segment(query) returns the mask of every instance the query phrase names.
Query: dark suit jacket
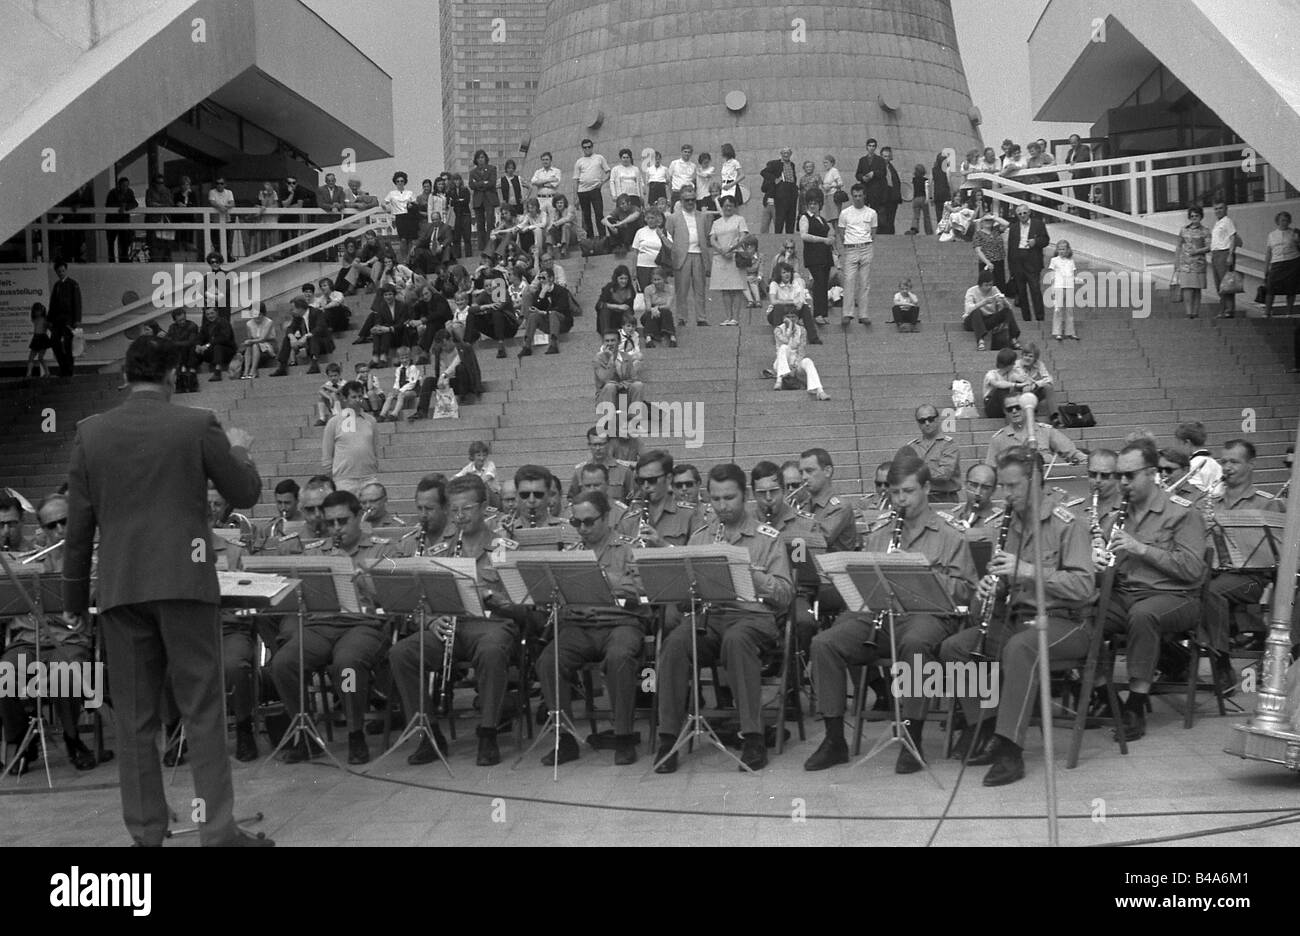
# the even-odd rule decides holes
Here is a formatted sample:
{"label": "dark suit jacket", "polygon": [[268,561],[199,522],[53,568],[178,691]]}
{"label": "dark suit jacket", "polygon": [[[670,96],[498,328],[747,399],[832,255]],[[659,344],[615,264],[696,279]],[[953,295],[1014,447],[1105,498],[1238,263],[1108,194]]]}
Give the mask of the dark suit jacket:
{"label": "dark suit jacket", "polygon": [[471,207],[475,209],[482,207],[494,208],[499,205],[499,195],[497,189],[497,171],[495,166],[489,164],[484,167],[476,167],[469,172],[468,185],[471,192]]}
{"label": "dark suit jacket", "polygon": [[522,205],[523,199],[523,192],[521,178],[517,175],[512,178],[502,176],[499,181],[500,198],[502,204]]}
{"label": "dark suit jacket", "polygon": [[51,289],[48,313],[48,319],[51,324],[59,324],[72,329],[79,325],[82,314],[82,298],[79,286],[76,281],[69,277],[60,282],[56,280]]}
{"label": "dark suit jacket", "polygon": [[[262,488],[259,472],[243,448],[232,448],[213,412],[169,403],[159,389],[133,390],[126,401],[111,411],[87,418],[79,423],[69,468],[68,523],[63,574],[63,598],[68,611],[83,613],[89,605],[92,546],[97,527],[100,533],[98,603],[100,611],[122,605],[164,600],[186,600],[217,604],[220,600],[208,519],[207,488],[209,479],[233,507],[243,509],[256,504]],[[203,561],[195,561],[197,543],[203,544]]]}
{"label": "dark suit jacket", "polygon": [[[782,160],[778,158],[768,162],[760,174],[763,181],[761,192],[766,195],[772,196],[776,194],[782,179]],[[790,183],[792,195],[797,189],[798,166],[795,166],[796,182]]]}
{"label": "dark suit jacket", "polygon": [[1029,237],[1031,246],[1027,252],[1019,249],[1021,234],[1019,218],[1011,220],[1007,235],[1007,273],[1012,274],[1038,275],[1044,269],[1043,251],[1051,241],[1042,218],[1033,217],[1030,221]]}
{"label": "dark suit jacket", "polygon": [[[866,185],[866,192],[867,202],[871,202],[874,195],[876,202],[883,202],[887,186],[887,165],[882,156],[864,156],[860,158],[855,175],[856,180]],[[863,181],[867,173],[874,173],[870,181]]]}
{"label": "dark suit jacket", "polygon": [[901,203],[902,198],[901,189],[901,178],[891,162],[885,161],[887,185],[886,200],[887,203]]}
{"label": "dark suit jacket", "polygon": [[317,206],[327,211],[332,211],[335,203],[344,208],[349,200],[349,190],[345,187],[335,184],[332,194],[329,186],[321,185],[317,190],[316,196]]}

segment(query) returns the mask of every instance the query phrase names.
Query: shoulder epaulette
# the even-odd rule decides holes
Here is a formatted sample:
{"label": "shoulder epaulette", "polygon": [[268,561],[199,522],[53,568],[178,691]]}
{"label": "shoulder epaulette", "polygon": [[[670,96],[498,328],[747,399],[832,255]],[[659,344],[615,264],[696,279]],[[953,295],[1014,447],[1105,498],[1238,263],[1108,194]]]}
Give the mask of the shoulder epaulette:
{"label": "shoulder epaulette", "polygon": [[1181,507],[1189,508],[1192,506],[1192,502],[1180,496],[1171,494],[1167,497],[1169,501]]}
{"label": "shoulder epaulette", "polygon": [[1258,490],[1254,490],[1255,495],[1263,498],[1269,500],[1276,500],[1276,494]]}
{"label": "shoulder epaulette", "polygon": [[501,547],[510,550],[514,550],[518,548],[518,542],[512,539],[505,537],[497,537],[492,540],[489,547],[491,549]]}
{"label": "shoulder epaulette", "polygon": [[951,442],[955,441],[953,437],[946,435],[942,435],[942,439],[947,442]]}
{"label": "shoulder epaulette", "polygon": [[836,496],[832,496],[828,501],[828,506],[839,506],[841,503],[840,499]]}
{"label": "shoulder epaulette", "polygon": [[816,518],[813,513],[797,508],[794,511],[795,516],[806,519],[815,522]]}
{"label": "shoulder epaulette", "polygon": [[319,548],[329,541],[326,537],[318,540],[303,543],[304,549]]}
{"label": "shoulder epaulette", "polygon": [[1062,506],[1057,506],[1052,510],[1053,515],[1065,523],[1073,522],[1075,518],[1073,514],[1069,510]]}
{"label": "shoulder epaulette", "polygon": [[678,501],[674,503],[677,505],[675,506],[686,509],[691,510],[695,509],[699,505],[684,501]]}
{"label": "shoulder epaulette", "polygon": [[773,527],[767,524],[759,524],[756,528],[757,533],[773,538],[779,537],[779,531]]}
{"label": "shoulder epaulette", "polygon": [[582,549],[583,545],[580,541],[579,542],[566,544],[562,547],[562,551],[576,551]]}
{"label": "shoulder epaulette", "polygon": [[427,551],[427,554],[434,555],[446,552],[449,548],[448,544],[445,540],[436,544]]}
{"label": "shoulder epaulette", "polygon": [[620,507],[626,510],[627,508],[627,504],[621,500],[615,499],[612,503],[616,506]]}

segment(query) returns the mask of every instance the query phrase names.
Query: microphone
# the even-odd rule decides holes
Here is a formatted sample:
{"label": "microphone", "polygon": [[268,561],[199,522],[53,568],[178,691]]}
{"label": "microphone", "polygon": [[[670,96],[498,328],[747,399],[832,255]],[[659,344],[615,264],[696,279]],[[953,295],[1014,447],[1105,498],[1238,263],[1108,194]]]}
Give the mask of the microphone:
{"label": "microphone", "polygon": [[1019,399],[1020,404],[1025,413],[1027,436],[1027,443],[1030,448],[1037,448],[1038,442],[1036,438],[1036,423],[1035,410],[1039,402],[1037,396],[1031,392],[1024,392]]}

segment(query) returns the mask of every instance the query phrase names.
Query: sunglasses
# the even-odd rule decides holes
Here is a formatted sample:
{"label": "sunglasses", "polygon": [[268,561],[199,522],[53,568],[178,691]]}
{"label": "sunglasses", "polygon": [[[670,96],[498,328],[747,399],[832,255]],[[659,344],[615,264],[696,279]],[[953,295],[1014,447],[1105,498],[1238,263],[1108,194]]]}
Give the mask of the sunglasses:
{"label": "sunglasses", "polygon": [[931,423],[936,422],[938,417],[937,416],[919,417],[915,420],[920,424],[927,424]]}
{"label": "sunglasses", "polygon": [[63,527],[67,526],[68,521],[66,517],[54,520],[48,523],[41,524],[42,528],[48,531],[51,531],[59,527]]}
{"label": "sunglasses", "polygon": [[1090,479],[1097,480],[1113,480],[1116,476],[1116,472],[1103,472],[1090,470],[1086,473]]}
{"label": "sunglasses", "polygon": [[545,499],[547,495],[546,492],[532,491],[520,491],[516,494],[518,498],[527,500],[530,499]]}
{"label": "sunglasses", "polygon": [[672,487],[679,490],[686,489],[692,489],[697,487],[698,482],[692,481],[681,481],[679,482],[673,482]]}
{"label": "sunglasses", "polygon": [[593,518],[583,519],[575,517],[571,517],[569,521],[572,526],[576,529],[591,529],[602,519],[598,516]]}
{"label": "sunglasses", "polygon": [[1173,475],[1178,469],[1176,466],[1161,466],[1157,469],[1161,475]]}
{"label": "sunglasses", "polygon": [[1021,412],[1022,407],[1018,405],[1012,406],[1004,406],[1004,413],[1014,413]]}
{"label": "sunglasses", "polygon": [[1149,469],[1145,468],[1135,471],[1124,471],[1116,472],[1116,477],[1126,482],[1132,482],[1137,477]]}
{"label": "sunglasses", "polygon": [[654,476],[640,476],[635,479],[638,484],[648,485],[655,484],[666,476],[663,474],[659,474]]}
{"label": "sunglasses", "polygon": [[874,482],[875,489],[879,490],[888,488],[888,481],[883,481],[878,480]]}

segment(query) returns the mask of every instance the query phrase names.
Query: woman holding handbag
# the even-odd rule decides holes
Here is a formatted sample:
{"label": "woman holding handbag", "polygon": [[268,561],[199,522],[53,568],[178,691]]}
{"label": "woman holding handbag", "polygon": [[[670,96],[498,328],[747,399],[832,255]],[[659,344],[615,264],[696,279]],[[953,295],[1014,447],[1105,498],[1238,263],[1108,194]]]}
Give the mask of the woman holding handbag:
{"label": "woman holding handbag", "polygon": [[1209,232],[1202,223],[1203,211],[1199,206],[1191,206],[1187,212],[1188,223],[1179,231],[1179,241],[1175,261],[1175,271],[1177,287],[1186,306],[1186,317],[1193,320],[1199,317],[1201,294],[1206,284],[1206,258],[1210,251],[1209,242]]}
{"label": "woman holding handbag", "polygon": [[649,208],[644,215],[645,226],[637,230],[632,242],[631,246],[636,255],[636,279],[638,290],[643,292],[650,283],[654,270],[658,267],[665,267],[671,271],[671,240],[664,227],[665,220],[662,212],[655,208]]}

